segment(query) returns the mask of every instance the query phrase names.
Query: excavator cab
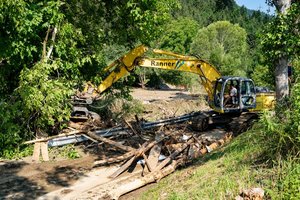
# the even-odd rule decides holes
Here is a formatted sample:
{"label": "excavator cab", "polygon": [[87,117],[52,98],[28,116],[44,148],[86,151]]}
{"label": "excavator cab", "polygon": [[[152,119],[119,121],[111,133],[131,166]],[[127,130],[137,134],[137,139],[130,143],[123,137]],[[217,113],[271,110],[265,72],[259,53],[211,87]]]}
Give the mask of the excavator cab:
{"label": "excavator cab", "polygon": [[248,78],[236,77],[222,77],[215,80],[213,99],[210,103],[214,110],[220,113],[224,113],[241,112],[248,111],[256,107],[256,99],[255,86],[253,80]]}

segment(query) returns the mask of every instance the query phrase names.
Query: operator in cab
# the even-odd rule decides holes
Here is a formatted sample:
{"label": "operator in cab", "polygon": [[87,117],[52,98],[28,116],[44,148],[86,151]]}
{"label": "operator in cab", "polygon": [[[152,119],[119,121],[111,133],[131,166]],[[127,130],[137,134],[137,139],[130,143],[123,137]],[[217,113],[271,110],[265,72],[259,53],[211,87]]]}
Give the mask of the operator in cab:
{"label": "operator in cab", "polygon": [[229,95],[227,94],[228,95],[224,95],[224,104],[225,106],[229,104],[235,105],[237,102],[237,91],[236,87],[232,84],[230,86]]}

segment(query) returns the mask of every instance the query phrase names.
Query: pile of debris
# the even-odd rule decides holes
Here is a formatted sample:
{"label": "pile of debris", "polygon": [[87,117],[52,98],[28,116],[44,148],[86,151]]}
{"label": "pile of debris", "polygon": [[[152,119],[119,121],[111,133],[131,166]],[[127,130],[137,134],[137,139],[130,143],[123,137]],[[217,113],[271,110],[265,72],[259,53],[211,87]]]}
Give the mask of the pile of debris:
{"label": "pile of debris", "polygon": [[141,129],[132,128],[135,126],[127,122],[131,132],[130,137],[122,136],[114,136],[107,138],[100,136],[94,131],[85,132],[89,137],[100,142],[101,148],[107,151],[115,151],[118,156],[104,158],[94,162],[94,166],[109,165],[117,163],[122,163],[117,170],[108,177],[112,180],[117,180],[119,176],[124,173],[133,172],[138,164],[142,167],[141,173],[133,178],[120,181],[113,181],[101,186],[101,189],[97,189],[97,198],[117,199],[124,194],[139,188],[145,185],[159,180],[173,172],[180,166],[184,166],[191,162],[195,159],[213,150],[222,145],[231,139],[231,134],[221,129],[214,129],[204,133],[195,132],[189,129],[189,124],[187,123],[165,126],[141,132]]}
{"label": "pile of debris", "polygon": [[[89,198],[92,196],[102,199],[117,199],[122,195],[139,188],[145,185],[159,180],[173,172],[179,167],[187,165],[197,158],[217,148],[230,140],[233,135],[231,131],[223,127],[213,126],[206,131],[202,132],[192,130],[190,125],[191,119],[200,113],[191,114],[155,122],[142,122],[138,119],[134,122],[129,123],[125,120],[122,126],[103,130],[96,126],[88,124],[70,124],[71,127],[61,134],[55,137],[35,140],[30,142],[40,143],[47,142],[47,146],[64,145],[76,141],[78,142],[86,140],[92,141],[99,151],[99,160],[94,162],[94,167],[113,165],[119,165],[115,171],[108,175],[109,180],[100,186],[91,193],[81,194],[85,198]],[[231,123],[236,128],[246,127],[249,121],[254,116],[250,115],[244,119],[240,117],[236,118],[232,118]]]}

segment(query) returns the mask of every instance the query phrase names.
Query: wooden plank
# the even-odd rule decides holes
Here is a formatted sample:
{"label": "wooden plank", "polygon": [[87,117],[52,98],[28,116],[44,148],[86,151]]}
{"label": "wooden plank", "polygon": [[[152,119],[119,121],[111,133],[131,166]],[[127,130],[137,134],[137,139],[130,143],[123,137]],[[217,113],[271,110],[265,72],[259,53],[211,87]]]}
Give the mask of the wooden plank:
{"label": "wooden plank", "polygon": [[48,143],[46,142],[41,142],[40,145],[41,143],[40,149],[41,147],[41,153],[43,161],[49,161],[48,147]]}
{"label": "wooden plank", "polygon": [[113,178],[114,178],[118,176],[130,167],[136,158],[134,155],[130,160],[127,161],[124,165],[111,175],[108,177]]}
{"label": "wooden plank", "polygon": [[39,158],[41,153],[41,143],[40,142],[36,142],[34,145],[34,148],[32,160],[34,162],[39,162]]}
{"label": "wooden plank", "polygon": [[154,171],[152,170],[155,169],[156,165],[157,167],[159,157],[161,152],[161,144],[156,144],[158,145],[153,146],[151,150],[150,151],[148,158],[149,166],[150,171]]}

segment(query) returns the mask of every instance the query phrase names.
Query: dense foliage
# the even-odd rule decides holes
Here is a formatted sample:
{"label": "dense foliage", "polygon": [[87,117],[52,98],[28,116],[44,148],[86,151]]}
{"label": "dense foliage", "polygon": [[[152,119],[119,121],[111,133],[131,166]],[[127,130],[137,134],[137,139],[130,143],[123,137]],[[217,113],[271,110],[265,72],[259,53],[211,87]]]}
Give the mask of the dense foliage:
{"label": "dense foliage", "polygon": [[267,134],[266,137],[268,145],[270,145],[268,157],[269,156],[274,159],[278,156],[286,157],[290,155],[298,155],[300,151],[300,140],[299,136],[300,132],[300,85],[299,81],[292,86],[291,94],[290,98],[284,101],[277,104],[277,114],[267,112],[263,116],[261,123],[265,125],[264,129],[264,133]]}
{"label": "dense foliage", "polygon": [[34,134],[55,133],[70,114],[70,107],[67,102],[76,87],[81,85],[84,80],[102,80],[97,74],[106,66],[105,62],[111,55],[106,55],[104,50],[106,46],[117,45],[133,46],[137,43],[146,43],[156,37],[160,30],[160,26],[169,16],[169,10],[177,6],[176,0],[154,1],[133,0],[121,1],[37,1],[15,1],[9,0],[0,2],[0,43],[2,47],[0,51],[0,77],[1,81],[0,92],[1,109],[5,110],[0,116],[0,133],[1,143],[0,156],[5,156],[4,152]]}
{"label": "dense foliage", "polygon": [[265,56],[271,63],[280,56],[292,56],[291,59],[296,56],[300,55],[300,39],[299,35],[300,24],[299,20],[300,10],[300,4],[293,4],[287,13],[287,14],[283,15],[281,14],[276,17],[264,32],[264,35],[262,43],[266,56]]}
{"label": "dense foliage", "polygon": [[293,4],[289,11],[284,15],[280,14],[275,17],[273,21],[269,24],[267,29],[265,29],[261,37],[262,39],[261,43],[265,61],[268,67],[268,73],[272,73],[275,69],[274,62],[275,64],[276,59],[283,57],[289,57],[290,62],[298,58],[300,54],[300,32],[299,34],[300,26],[299,18],[300,12],[300,3],[296,4]]}

